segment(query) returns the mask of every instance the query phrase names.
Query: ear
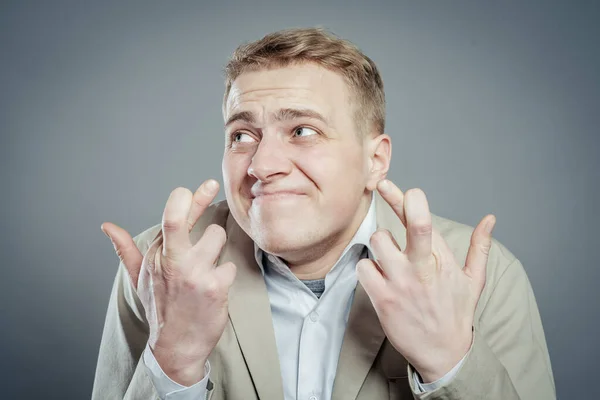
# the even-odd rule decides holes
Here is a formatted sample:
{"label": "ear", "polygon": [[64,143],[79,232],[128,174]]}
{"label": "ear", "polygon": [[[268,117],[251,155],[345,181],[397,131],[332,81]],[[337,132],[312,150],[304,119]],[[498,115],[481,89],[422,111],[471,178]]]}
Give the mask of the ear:
{"label": "ear", "polygon": [[373,191],[375,190],[379,181],[385,178],[389,169],[391,159],[392,149],[391,139],[389,135],[385,134],[381,134],[376,136],[371,136],[365,139],[366,141],[366,148],[368,153],[370,169],[369,169],[366,189]]}

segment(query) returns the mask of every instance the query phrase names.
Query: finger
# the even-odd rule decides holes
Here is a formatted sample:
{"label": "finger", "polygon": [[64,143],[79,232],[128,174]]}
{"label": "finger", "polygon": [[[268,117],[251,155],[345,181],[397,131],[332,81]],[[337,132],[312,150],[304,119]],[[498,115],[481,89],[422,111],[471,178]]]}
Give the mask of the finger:
{"label": "finger", "polygon": [[136,288],[142,262],[143,256],[137,247],[130,234],[122,228],[110,222],[106,222],[101,225],[101,230],[108,236],[112,243],[117,255],[127,270],[133,284]]}
{"label": "finger", "polygon": [[188,232],[192,230],[194,226],[207,207],[212,203],[219,190],[219,184],[216,180],[210,179],[201,184],[194,194],[192,199],[192,203],[188,217]]}
{"label": "finger", "polygon": [[389,204],[396,214],[400,219],[403,225],[406,227],[406,220],[404,208],[404,195],[400,189],[393,183],[386,179],[384,179],[378,182],[377,188],[379,192],[385,201]]}
{"label": "finger", "polygon": [[390,231],[386,229],[387,230],[383,230],[384,232],[388,237],[394,246],[398,251],[401,251],[400,245],[398,243],[391,232]]}
{"label": "finger", "polygon": [[370,237],[370,245],[380,267],[387,278],[392,279],[402,267],[402,259],[406,257],[400,250],[399,246],[389,231],[384,229],[379,229]]}
{"label": "finger", "polygon": [[215,274],[219,280],[225,287],[229,288],[233,284],[236,274],[236,268],[235,264],[231,262],[226,263],[221,265],[216,268]]}
{"label": "finger", "polygon": [[476,284],[477,289],[480,293],[485,284],[486,276],[486,268],[492,241],[492,232],[495,226],[496,221],[496,217],[490,214],[482,219],[473,232],[469,249],[467,254],[465,266],[463,270]]}
{"label": "finger", "polygon": [[174,257],[179,253],[188,248],[190,244],[187,220],[193,196],[191,192],[185,188],[179,187],[172,191],[167,201],[163,214],[162,224],[163,238],[163,252],[165,256]]}
{"label": "finger", "polygon": [[218,260],[223,247],[226,242],[226,233],[223,227],[215,224],[211,224],[206,229],[203,235],[194,246],[193,250],[199,260],[203,260],[201,264],[210,267],[214,267]]}
{"label": "finger", "polygon": [[432,221],[427,200],[423,191],[419,189],[411,189],[407,191],[405,198],[405,212],[407,223],[407,244],[405,253],[411,262],[418,265],[425,265],[431,260],[432,248]]}
{"label": "finger", "polygon": [[370,299],[373,301],[384,289],[386,285],[385,279],[374,261],[366,258],[360,260],[357,264],[356,268],[358,280],[365,290]]}

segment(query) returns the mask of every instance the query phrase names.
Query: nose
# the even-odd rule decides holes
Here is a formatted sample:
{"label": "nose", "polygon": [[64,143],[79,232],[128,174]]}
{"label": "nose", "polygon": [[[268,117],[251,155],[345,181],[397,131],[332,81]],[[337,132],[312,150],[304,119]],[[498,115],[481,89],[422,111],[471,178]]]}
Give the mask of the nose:
{"label": "nose", "polygon": [[291,162],[287,156],[284,144],[278,138],[274,137],[267,138],[265,134],[257,147],[247,171],[248,175],[253,177],[262,182],[268,182],[283,176],[288,175],[291,171]]}

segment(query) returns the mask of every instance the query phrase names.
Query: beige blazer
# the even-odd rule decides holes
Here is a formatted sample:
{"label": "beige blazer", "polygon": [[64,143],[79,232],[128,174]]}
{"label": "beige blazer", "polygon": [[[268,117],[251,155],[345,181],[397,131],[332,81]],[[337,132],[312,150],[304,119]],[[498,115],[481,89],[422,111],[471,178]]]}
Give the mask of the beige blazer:
{"label": "beige blazer", "polygon": [[[370,300],[361,285],[357,286],[341,350],[332,398],[338,400],[461,399],[555,399],[555,388],[548,351],[536,302],[529,282],[520,261],[495,239],[489,255],[486,286],[479,301],[475,316],[473,346],[463,365],[453,380],[444,387],[423,395],[413,395],[411,367],[386,339]],[[209,224],[215,223],[225,227],[227,240],[219,262],[234,261],[238,272],[229,294],[229,321],[219,342],[209,358],[211,369],[208,398],[212,400],[283,400],[282,382],[268,296],[263,277],[255,260],[253,243],[230,214],[225,201],[211,205],[191,232],[192,243],[196,242]],[[159,399],[147,372],[141,356],[148,338],[148,327],[143,308],[122,263],[118,268],[110,299],[99,354],[92,399]],[[433,215],[433,223],[452,249],[459,264],[464,265],[472,231],[471,227]],[[406,244],[405,229],[393,211],[380,196],[376,194],[377,226],[390,230],[403,250]],[[136,236],[135,242],[143,254],[161,229],[159,224]]]}

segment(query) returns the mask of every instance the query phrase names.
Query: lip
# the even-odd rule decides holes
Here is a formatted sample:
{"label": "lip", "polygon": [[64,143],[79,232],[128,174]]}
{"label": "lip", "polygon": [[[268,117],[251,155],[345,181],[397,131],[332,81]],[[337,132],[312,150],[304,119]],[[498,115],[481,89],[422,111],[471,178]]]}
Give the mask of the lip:
{"label": "lip", "polygon": [[253,202],[257,201],[258,202],[268,201],[289,200],[294,199],[306,195],[305,193],[295,190],[252,190],[250,200]]}
{"label": "lip", "polygon": [[301,196],[305,194],[294,191],[275,191],[273,192],[263,192],[257,193],[252,195],[252,200],[258,199],[277,198],[282,198],[296,196]]}
{"label": "lip", "polygon": [[283,186],[278,187],[261,185],[255,185],[249,189],[249,194],[252,199],[260,197],[277,196],[292,195],[304,195],[305,193],[297,188],[289,187],[287,188]]}

